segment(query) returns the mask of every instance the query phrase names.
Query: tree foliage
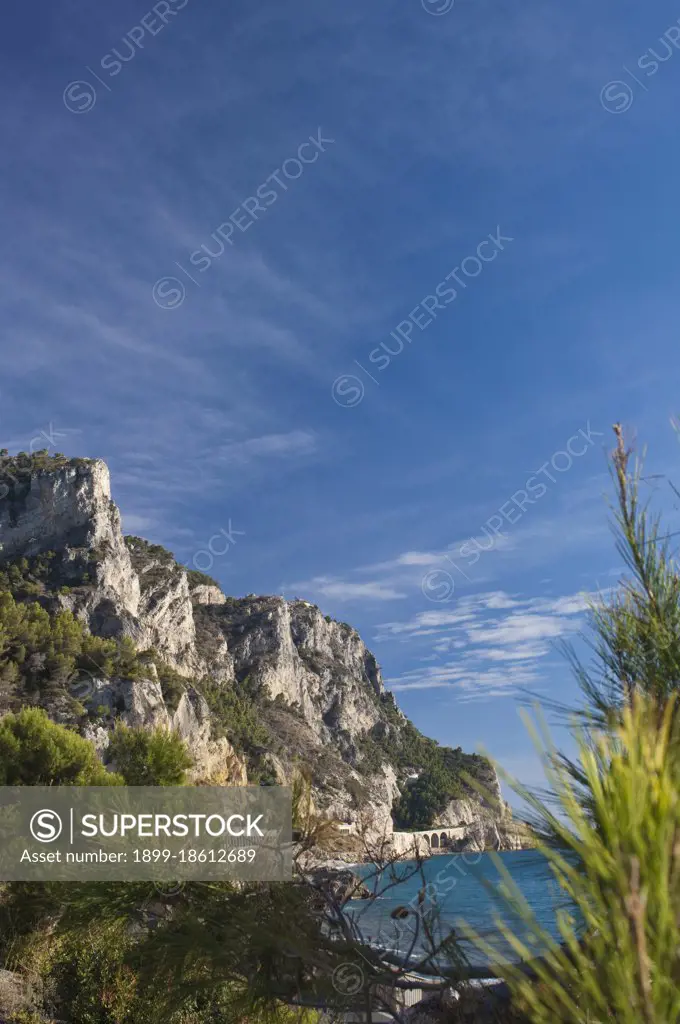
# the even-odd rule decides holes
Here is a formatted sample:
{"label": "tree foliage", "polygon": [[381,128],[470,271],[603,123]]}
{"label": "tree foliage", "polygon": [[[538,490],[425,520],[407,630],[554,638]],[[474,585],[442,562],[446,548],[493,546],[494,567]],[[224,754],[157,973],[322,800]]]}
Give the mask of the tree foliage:
{"label": "tree foliage", "polygon": [[130,638],[124,637],[118,640],[105,639],[93,636],[71,612],[64,610],[51,615],[37,602],[25,603],[16,600],[11,592],[0,592],[0,683],[24,691],[28,696],[39,697],[48,690],[63,689],[81,673],[89,675],[118,676],[125,678],[140,678],[144,673],[144,667]]}
{"label": "tree foliage", "polygon": [[[513,989],[516,1004],[534,1024],[583,1024],[584,1020],[633,1024],[665,1024],[680,1020],[680,751],[675,700],[668,701],[660,720],[658,703],[638,693],[621,713],[619,725],[592,738],[582,734],[579,745],[580,785],[563,761],[547,756],[546,771],[558,804],[551,809],[522,787],[516,787],[553,838],[541,847],[563,892],[569,897],[573,908],[558,912],[559,944],[544,929],[499,860],[499,870],[505,879],[500,894],[527,929],[523,938],[499,918],[496,926],[522,962],[533,961],[530,975],[518,965],[499,965]],[[479,938],[476,942],[495,959],[494,949]],[[542,959],[535,960],[537,950],[544,951]]]}
{"label": "tree foliage", "polygon": [[629,705],[634,693],[647,694],[663,707],[668,697],[680,689],[680,575],[671,550],[672,535],[664,531],[660,516],[641,503],[642,462],[626,447],[621,428],[615,425],[616,447],[612,455],[611,469],[615,490],[613,522],[617,550],[628,572],[612,597],[591,603],[591,647],[595,656],[592,666],[584,666],[569,648],[568,653],[585,699],[581,717],[585,724],[606,727],[616,721],[620,710]]}
{"label": "tree foliage", "polygon": [[42,709],[26,708],[15,714],[9,714],[0,719],[0,786],[70,785],[91,786],[119,785],[123,783],[121,776],[108,772],[101,763],[92,744],[71,730],[51,721]]}
{"label": "tree foliage", "polygon": [[[559,914],[560,945],[544,931],[507,873],[499,895],[525,923],[528,938],[522,941],[498,920],[499,929],[522,960],[533,959],[537,950],[546,950],[544,958],[532,961],[533,972],[500,962],[499,968],[509,981],[516,1002],[532,1024],[579,1024],[611,1020],[621,1024],[666,1024],[680,1020],[680,726],[678,694],[680,675],[680,576],[659,518],[640,502],[641,465],[627,448],[618,424],[611,468],[616,490],[614,521],[618,549],[628,571],[614,595],[591,605],[593,665],[587,666],[570,654],[585,701],[573,719],[579,757],[569,759],[544,741],[542,746],[551,795],[549,802],[518,784],[512,785],[530,806],[532,823],[542,838],[541,847],[573,909]],[[494,952],[478,938],[486,952]]]}
{"label": "tree foliage", "polygon": [[187,771],[193,763],[184,743],[178,734],[161,729],[150,730],[140,729],[131,729],[124,725],[118,724],[112,736],[108,750],[108,756],[128,786],[179,786],[185,784]]}
{"label": "tree foliage", "polygon": [[213,724],[212,729],[216,739],[225,735],[237,750],[245,752],[250,768],[257,769],[261,748],[271,749],[274,743],[271,733],[262,721],[258,705],[268,702],[268,697],[261,695],[254,696],[247,679],[227,686],[205,677],[198,687],[208,704],[211,713]]}

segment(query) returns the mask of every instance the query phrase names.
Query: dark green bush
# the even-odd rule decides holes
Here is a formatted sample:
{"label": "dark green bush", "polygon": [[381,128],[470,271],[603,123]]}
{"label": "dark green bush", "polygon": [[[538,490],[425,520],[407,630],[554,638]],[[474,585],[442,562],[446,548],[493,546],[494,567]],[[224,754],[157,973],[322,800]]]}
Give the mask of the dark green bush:
{"label": "dark green bush", "polygon": [[123,784],[122,778],[107,771],[99,760],[92,744],[71,730],[51,721],[42,709],[26,708],[15,714],[9,714],[0,719],[0,786],[69,785],[99,786]]}
{"label": "dark green bush", "polygon": [[128,786],[176,786],[185,784],[187,771],[192,765],[192,760],[183,742],[178,734],[159,729],[151,731],[140,729],[131,729],[119,723],[114,732],[107,753]]}
{"label": "dark green bush", "polygon": [[51,616],[39,603],[18,603],[10,592],[0,592],[0,684],[11,685],[34,694],[57,688],[66,689],[82,673],[140,679],[145,671],[132,641],[127,636],[117,641],[95,637],[68,611],[61,611]]}

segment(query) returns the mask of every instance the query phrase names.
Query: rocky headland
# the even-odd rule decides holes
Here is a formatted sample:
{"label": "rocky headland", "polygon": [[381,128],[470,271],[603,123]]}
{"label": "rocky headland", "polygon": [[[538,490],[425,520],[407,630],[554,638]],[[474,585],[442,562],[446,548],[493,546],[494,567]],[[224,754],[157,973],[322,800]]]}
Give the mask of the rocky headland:
{"label": "rocky headland", "polygon": [[[394,852],[406,855],[415,845],[425,854],[444,845],[449,850],[518,849],[527,841],[503,803],[495,771],[485,758],[441,747],[420,734],[405,717],[384,685],[377,661],[352,626],[333,620],[312,603],[275,596],[230,597],[211,578],[181,566],[165,548],[122,533],[120,511],[111,499],[109,470],[103,461],[40,454],[0,457],[0,587],[16,605],[39,603],[54,623],[59,615],[71,615],[94,636],[126,641],[135,669],[110,674],[80,658],[76,670],[38,686],[23,666],[4,666],[0,697],[0,713],[31,703],[42,705],[55,720],[75,727],[94,744],[104,764],[112,730],[118,720],[135,727],[176,729],[191,753],[193,782],[226,785],[289,783],[300,769],[307,773],[318,813],[340,822],[345,840],[360,836],[389,842]],[[348,859],[360,855],[359,845],[349,843]],[[484,789],[484,797],[468,782],[472,778]]]}

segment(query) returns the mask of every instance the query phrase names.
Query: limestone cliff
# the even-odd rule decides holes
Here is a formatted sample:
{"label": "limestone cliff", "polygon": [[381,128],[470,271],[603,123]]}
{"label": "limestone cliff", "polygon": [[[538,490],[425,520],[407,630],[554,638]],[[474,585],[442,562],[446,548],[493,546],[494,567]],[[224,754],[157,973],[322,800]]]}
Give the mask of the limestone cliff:
{"label": "limestone cliff", "polygon": [[[142,678],[106,677],[94,668],[73,680],[72,695],[87,709],[87,719],[77,723],[104,755],[112,726],[118,718],[131,725],[177,729],[194,757],[194,780],[231,784],[288,781],[301,766],[310,773],[317,808],[355,828],[367,821],[373,835],[392,832],[392,809],[409,780],[434,758],[448,757],[498,784],[485,759],[437,748],[408,723],[385,688],[377,662],[354,629],[331,619],[309,602],[272,597],[228,598],[211,579],[180,566],[169,552],[138,537],[123,538],[119,511],[111,499],[108,467],[100,461],[38,455],[0,459],[0,569],[14,568],[19,600],[38,600],[49,613],[70,610],[97,637],[130,637],[146,665]],[[492,811],[471,791],[450,802],[431,824],[461,828],[461,840],[492,845],[506,842]],[[47,710],[57,718],[73,722],[70,702],[52,693]]]}

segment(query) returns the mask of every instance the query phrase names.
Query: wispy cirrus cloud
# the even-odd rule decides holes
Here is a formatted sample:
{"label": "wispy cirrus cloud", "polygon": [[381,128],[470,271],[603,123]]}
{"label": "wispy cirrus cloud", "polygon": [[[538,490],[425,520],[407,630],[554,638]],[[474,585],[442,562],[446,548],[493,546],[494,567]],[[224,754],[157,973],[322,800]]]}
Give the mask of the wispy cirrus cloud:
{"label": "wispy cirrus cloud", "polygon": [[226,463],[244,464],[257,459],[270,458],[288,458],[312,454],[316,449],[316,439],[313,433],[300,430],[296,430],[286,433],[276,433],[253,437],[237,442],[231,442],[218,448],[215,454],[216,458]]}
{"label": "wispy cirrus cloud", "polygon": [[424,667],[412,669],[386,682],[395,691],[446,689],[454,691],[457,700],[468,702],[515,695],[522,689],[539,689],[543,681],[543,662],[552,652],[551,642],[574,635],[580,627],[582,613],[588,608],[588,596],[579,594],[550,598],[525,598],[500,591],[494,591],[458,599],[453,608],[435,612],[422,612],[403,622],[387,622],[382,625],[377,640],[406,642],[420,644],[424,635],[433,636],[437,642],[428,641],[432,652],[421,659]]}
{"label": "wispy cirrus cloud", "polygon": [[406,594],[388,586],[375,581],[360,583],[350,583],[342,580],[320,576],[309,580],[287,585],[284,589],[302,593],[345,601],[388,601],[406,598]]}

